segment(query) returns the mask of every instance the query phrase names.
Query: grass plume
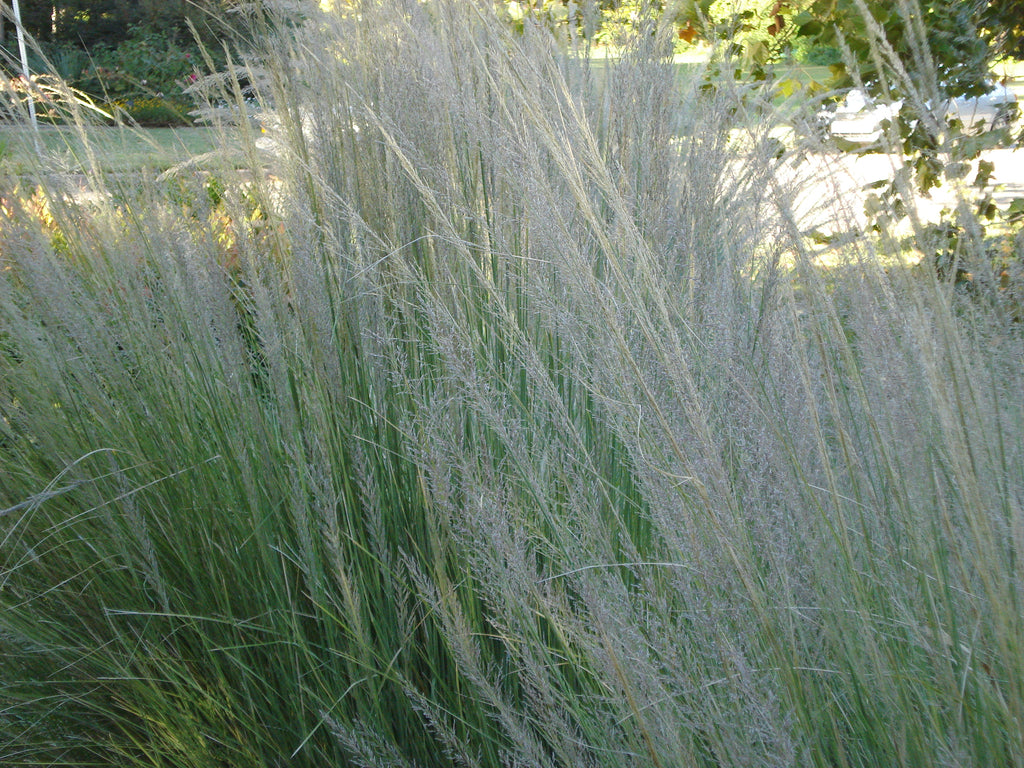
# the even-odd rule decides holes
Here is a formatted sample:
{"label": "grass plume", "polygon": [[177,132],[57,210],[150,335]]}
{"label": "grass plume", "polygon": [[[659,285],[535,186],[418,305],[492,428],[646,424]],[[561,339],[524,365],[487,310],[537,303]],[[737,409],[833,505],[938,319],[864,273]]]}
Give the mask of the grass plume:
{"label": "grass plume", "polygon": [[771,96],[679,78],[666,57],[665,29],[638,38],[620,61],[590,62],[583,41],[526,24],[520,35],[503,26],[489,2],[393,0],[309,15],[304,24],[272,26],[244,67],[259,82],[266,134],[245,120],[223,130],[252,166],[201,175],[186,165],[154,182],[92,175],[86,200],[49,175],[4,196],[0,235],[0,755],[7,764],[166,766],[531,766],[1024,765],[1021,573],[1024,414],[1021,334],[994,302],[962,300],[952,285],[924,272],[884,268],[867,240],[849,245],[835,268],[816,266],[793,220],[792,193],[777,180]]}

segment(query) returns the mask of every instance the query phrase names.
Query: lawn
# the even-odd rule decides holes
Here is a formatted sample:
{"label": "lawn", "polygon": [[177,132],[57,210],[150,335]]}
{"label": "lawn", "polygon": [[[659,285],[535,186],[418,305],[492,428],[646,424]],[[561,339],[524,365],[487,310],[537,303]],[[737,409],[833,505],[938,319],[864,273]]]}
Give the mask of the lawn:
{"label": "lawn", "polygon": [[[0,125],[0,167],[16,175],[30,173],[46,166],[72,173],[80,172],[95,162],[101,172],[120,173],[141,170],[165,170],[186,158],[210,152],[219,146],[216,128],[205,127],[129,129],[116,127],[90,126],[82,129],[66,126],[40,126],[37,133],[26,127]],[[45,162],[41,163],[37,154],[37,145],[45,155]]]}

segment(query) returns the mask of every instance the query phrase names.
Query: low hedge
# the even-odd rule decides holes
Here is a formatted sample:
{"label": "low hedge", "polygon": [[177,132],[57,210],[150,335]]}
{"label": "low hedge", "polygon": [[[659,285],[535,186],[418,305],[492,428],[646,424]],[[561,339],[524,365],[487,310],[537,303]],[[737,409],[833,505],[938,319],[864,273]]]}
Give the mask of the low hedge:
{"label": "low hedge", "polygon": [[149,98],[119,99],[107,106],[111,113],[117,112],[127,116],[140,125],[153,127],[189,125],[193,122],[188,112],[194,107],[180,100],[164,97],[147,97]]}

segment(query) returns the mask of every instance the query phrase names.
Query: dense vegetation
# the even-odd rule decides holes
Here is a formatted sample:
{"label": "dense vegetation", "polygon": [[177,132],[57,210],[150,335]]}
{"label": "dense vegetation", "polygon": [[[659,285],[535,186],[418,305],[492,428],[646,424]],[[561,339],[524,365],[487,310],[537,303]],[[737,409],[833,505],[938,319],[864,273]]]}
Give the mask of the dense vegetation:
{"label": "dense vegetation", "polygon": [[[250,108],[231,79],[204,79],[211,114],[249,163],[201,173],[188,163],[156,180],[128,174],[71,179],[42,166],[37,177],[0,178],[0,762],[6,765],[229,766],[1024,766],[1024,348],[1017,299],[990,269],[990,242],[968,224],[947,256],[976,277],[971,292],[957,287],[956,270],[910,269],[903,258],[932,248],[924,227],[861,236],[833,251],[825,268],[799,230],[793,200],[810,181],[770,133],[789,108],[774,91],[701,71],[682,81],[669,59],[672,34],[638,35],[620,59],[592,61],[535,19],[512,31],[489,2],[386,0],[266,29],[243,74],[259,86],[265,132],[225,112]],[[1024,240],[1011,229],[999,243],[1019,276]]]}
{"label": "dense vegetation", "polygon": [[[575,35],[594,46],[621,46],[655,19],[676,31],[676,47],[684,50],[698,43],[725,41],[742,77],[770,78],[773,66],[787,58],[831,66],[828,88],[849,87],[854,79],[874,92],[899,87],[890,64],[877,56],[877,45],[892,46],[913,81],[930,78],[951,95],[980,92],[994,57],[1024,54],[1024,18],[1014,0],[928,0],[924,2],[869,0],[745,0],[725,3],[720,0],[598,0],[582,3],[571,0],[493,0],[498,11],[492,21],[521,29],[525,19],[564,35]],[[36,73],[54,70],[72,87],[146,125],[187,123],[192,100],[185,93],[205,65],[203,51],[223,67],[223,41],[245,35],[269,15],[298,25],[319,9],[346,10],[360,5],[352,0],[305,0],[288,4],[229,0],[50,0],[23,5],[22,24],[35,43],[31,68]],[[0,49],[8,48],[8,57],[0,56],[0,68],[11,75],[16,71],[12,17],[0,13]],[[920,7],[924,26],[915,30],[915,10]]]}
{"label": "dense vegetation", "polygon": [[[760,77],[787,51],[817,49],[820,63],[832,66],[831,84],[837,87],[853,85],[854,80],[874,93],[904,90],[896,78],[909,73],[911,81],[933,81],[950,96],[979,92],[994,59],[1009,56],[1024,57],[1024,20],[1018,0],[743,0],[723,3],[718,0],[685,0],[668,6],[677,24],[684,25],[686,38],[727,41],[748,72]],[[899,66],[878,53],[887,47],[898,53]]]}
{"label": "dense vegetation", "polygon": [[[245,25],[237,21],[237,14],[225,15],[228,4],[215,0],[204,2],[115,2],[111,0],[56,0],[52,2],[23,3],[22,21],[29,40],[29,67],[45,94],[54,74],[67,86],[91,99],[108,113],[120,113],[144,125],[178,125],[192,122],[188,114],[195,106],[186,91],[208,67],[207,57],[213,57],[214,66],[224,66],[223,40],[240,32]],[[16,53],[14,18],[6,11],[0,17],[0,70],[8,79],[21,74],[21,63]],[[43,120],[61,120],[63,109],[37,94],[38,110]]]}
{"label": "dense vegetation", "polygon": [[[116,45],[131,34],[132,29],[162,30],[172,37],[180,40],[192,37],[190,24],[208,41],[214,40],[218,30],[224,30],[231,19],[224,12],[244,6],[239,0],[134,0],[128,3],[121,0],[38,0],[38,2],[20,2],[21,19],[27,33],[39,42],[77,45],[87,49],[99,45]],[[5,34],[13,36],[11,29],[13,18],[7,18]]]}

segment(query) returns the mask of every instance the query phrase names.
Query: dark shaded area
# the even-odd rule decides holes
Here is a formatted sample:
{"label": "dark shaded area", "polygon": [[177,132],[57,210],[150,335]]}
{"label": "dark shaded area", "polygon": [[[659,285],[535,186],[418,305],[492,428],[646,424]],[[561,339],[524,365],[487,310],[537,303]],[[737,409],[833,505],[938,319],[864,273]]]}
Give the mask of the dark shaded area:
{"label": "dark shaded area", "polygon": [[237,4],[236,0],[94,0],[37,0],[21,3],[22,20],[27,32],[41,43],[57,43],[76,46],[85,49],[98,45],[115,46],[127,39],[139,28],[163,32],[176,41],[183,42],[191,39],[190,22],[199,32],[200,36],[209,41],[215,40],[223,20],[213,23],[213,17],[222,16],[224,11]]}

